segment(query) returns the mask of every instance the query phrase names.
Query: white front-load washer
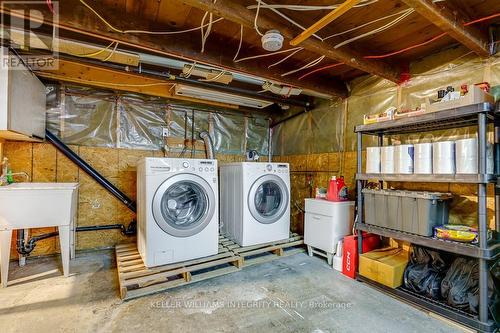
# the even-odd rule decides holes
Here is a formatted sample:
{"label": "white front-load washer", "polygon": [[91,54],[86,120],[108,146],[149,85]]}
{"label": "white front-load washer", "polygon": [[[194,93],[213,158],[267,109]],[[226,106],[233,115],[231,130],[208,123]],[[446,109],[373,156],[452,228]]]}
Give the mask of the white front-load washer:
{"label": "white front-load washer", "polygon": [[240,162],[220,166],[221,228],[222,232],[242,246],[254,245],[276,241],[289,238],[290,228],[290,185],[289,164],[283,163]]}
{"label": "white front-load washer", "polygon": [[193,259],[218,254],[218,189],[217,160],[162,158],[144,158],[139,162],[137,170],[137,195],[138,249],[146,267],[151,267]]}

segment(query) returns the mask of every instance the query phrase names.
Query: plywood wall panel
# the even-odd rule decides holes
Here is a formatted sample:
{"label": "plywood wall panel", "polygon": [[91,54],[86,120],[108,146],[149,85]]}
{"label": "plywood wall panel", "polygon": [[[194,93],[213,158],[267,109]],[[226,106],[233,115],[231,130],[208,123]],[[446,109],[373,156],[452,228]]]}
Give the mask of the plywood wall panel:
{"label": "plywood wall panel", "polygon": [[32,182],[55,182],[57,177],[56,176],[56,165],[57,161],[56,154],[57,156],[56,148],[51,145],[40,143],[33,143],[32,146],[33,161],[32,166],[33,173],[32,178]]}

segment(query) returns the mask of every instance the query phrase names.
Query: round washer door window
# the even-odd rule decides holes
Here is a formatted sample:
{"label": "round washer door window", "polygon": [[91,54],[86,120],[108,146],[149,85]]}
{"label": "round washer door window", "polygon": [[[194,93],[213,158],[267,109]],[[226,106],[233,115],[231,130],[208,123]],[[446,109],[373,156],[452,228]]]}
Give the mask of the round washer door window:
{"label": "round washer door window", "polygon": [[153,215],[158,226],[164,231],[172,236],[181,237],[187,237],[192,236],[202,231],[210,222],[214,214],[215,208],[215,198],[214,193],[210,186],[205,180],[198,176],[190,174],[178,174],[166,180],[157,190],[153,199]]}
{"label": "round washer door window", "polygon": [[281,218],[287,209],[289,202],[288,188],[282,179],[274,175],[265,175],[255,181],[250,190],[248,198],[248,204],[250,212],[255,219],[261,223],[266,224],[270,224],[275,222]]}

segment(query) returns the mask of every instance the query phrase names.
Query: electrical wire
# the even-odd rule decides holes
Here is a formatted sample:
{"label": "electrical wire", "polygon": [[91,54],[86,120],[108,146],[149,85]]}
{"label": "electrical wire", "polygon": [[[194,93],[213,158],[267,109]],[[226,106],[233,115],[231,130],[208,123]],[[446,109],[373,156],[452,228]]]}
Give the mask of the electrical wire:
{"label": "electrical wire", "polygon": [[[286,20],[296,26],[305,31],[307,28],[298,23],[276,9],[272,8],[270,8],[272,11]],[[315,34],[313,34],[314,37],[322,41],[323,40],[319,35]],[[266,5],[265,3],[260,0],[257,0],[261,2],[261,4]]]}
{"label": "electrical wire", "polygon": [[406,9],[396,13],[385,16],[371,21],[366,23],[347,30],[337,33],[331,35],[324,38],[323,37],[323,41],[327,40],[331,38],[335,37],[351,32],[358,30],[377,22],[382,21],[395,16],[401,15],[409,11],[413,11],[413,9]]}
{"label": "electrical wire", "polygon": [[268,68],[274,67],[275,66],[285,61],[289,58],[296,54],[297,53],[303,50],[303,48],[299,48],[301,49],[298,49],[285,57],[277,62],[274,63],[268,66]]}
{"label": "electrical wire", "polygon": [[[110,23],[93,8],[83,0],[79,0],[83,5],[103,22],[108,27],[115,32],[127,34],[130,33],[146,34],[161,35],[169,35],[185,33],[200,30],[200,27],[198,27],[177,31],[157,31],[135,30],[121,30],[115,27]],[[218,18],[211,23],[214,24],[224,19],[225,18]],[[202,27],[206,27],[210,24],[208,23]]]}
{"label": "electrical wire", "polygon": [[183,72],[181,75],[182,77],[186,78],[186,79],[190,77],[194,70],[196,65],[196,61],[194,62],[192,62],[194,63],[187,66],[191,66],[190,67],[187,73],[184,74]]}
{"label": "electrical wire", "polygon": [[291,74],[295,73],[304,69],[306,69],[314,66],[320,63],[326,56],[324,56],[324,55],[320,57],[301,67],[297,69],[281,74],[281,77],[287,76]]}
{"label": "electrical wire", "polygon": [[416,44],[413,45],[390,53],[379,55],[372,55],[364,56],[365,59],[381,59],[389,57],[406,52],[419,47],[427,45],[449,34],[445,32],[438,35],[424,42]]}
{"label": "electrical wire", "polygon": [[101,61],[105,62],[108,61],[115,53],[118,47],[119,43],[117,41],[113,49],[106,58]]}
{"label": "electrical wire", "polygon": [[346,40],[334,46],[335,49],[348,44],[352,42],[371,35],[384,31],[392,27],[400,22],[410,15],[414,12],[414,9],[408,9],[406,12],[392,21],[380,27],[365,33],[352,38]]}
{"label": "electrical wire", "polygon": [[[445,32],[440,34],[439,34],[424,42],[412,45],[399,50],[384,54],[378,55],[370,55],[363,57],[366,59],[381,59],[389,57],[406,52],[419,47],[427,45],[449,34]],[[500,13],[497,13],[484,17],[468,22],[464,23],[463,26],[468,26],[477,23],[492,19],[500,16]]]}
{"label": "electrical wire", "polygon": [[98,55],[99,55],[107,50],[115,43],[117,43],[114,41],[109,44],[109,45],[102,49],[91,53],[85,54],[71,54],[71,55],[79,57],[90,57],[88,58],[94,57]]}
{"label": "electrical wire", "polygon": [[46,2],[47,6],[53,15],[56,15],[55,11],[53,7],[52,0],[46,0]]}
{"label": "electrical wire", "polygon": [[259,31],[258,24],[257,24],[260,8],[261,4],[261,0],[257,0],[257,5],[256,12],[254,20],[254,28],[259,35],[262,36],[264,35]]}
{"label": "electrical wire", "polygon": [[255,56],[251,56],[239,59],[234,61],[236,63],[244,61],[258,58],[271,56],[288,52],[294,51],[301,48],[302,47],[297,47],[289,49],[283,50],[282,50],[269,53],[257,55]]}
{"label": "electrical wire", "polygon": [[239,45],[236,53],[234,57],[233,56],[233,60],[234,62],[237,58],[241,49],[243,38],[243,25],[240,25],[240,36]]}
{"label": "electrical wire", "polygon": [[322,67],[319,68],[305,74],[299,77],[298,80],[301,80],[315,73],[328,69],[336,67],[345,64],[343,63],[335,63],[337,64],[333,64]]}
{"label": "electrical wire", "polygon": [[[298,5],[276,4],[270,4],[272,5],[263,4],[260,8],[271,9],[285,9],[295,11],[308,11],[327,10],[331,10],[335,9],[340,6],[340,4],[334,5],[325,6],[305,5]],[[353,7],[361,7],[369,5],[377,2],[379,0],[367,0],[361,1]],[[247,9],[254,9],[258,6],[254,5],[249,5],[251,6],[247,6]]]}

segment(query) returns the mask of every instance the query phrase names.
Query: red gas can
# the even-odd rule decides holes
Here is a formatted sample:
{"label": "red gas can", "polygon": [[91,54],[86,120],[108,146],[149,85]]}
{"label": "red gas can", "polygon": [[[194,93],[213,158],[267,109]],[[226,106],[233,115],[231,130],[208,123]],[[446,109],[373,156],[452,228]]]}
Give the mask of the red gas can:
{"label": "red gas can", "polygon": [[330,180],[326,198],[329,201],[341,201],[348,200],[348,189],[345,183],[344,178],[343,176],[342,176],[338,178],[334,176],[330,179]]}
{"label": "red gas can", "polygon": [[[352,235],[344,237],[344,247],[343,258],[342,273],[347,276],[354,279],[356,277],[356,273],[358,264],[358,235]],[[380,236],[363,232],[363,236],[362,249],[363,253],[371,251],[380,247]]]}

